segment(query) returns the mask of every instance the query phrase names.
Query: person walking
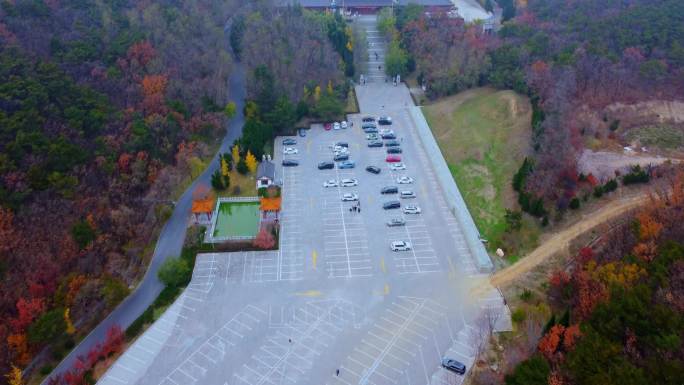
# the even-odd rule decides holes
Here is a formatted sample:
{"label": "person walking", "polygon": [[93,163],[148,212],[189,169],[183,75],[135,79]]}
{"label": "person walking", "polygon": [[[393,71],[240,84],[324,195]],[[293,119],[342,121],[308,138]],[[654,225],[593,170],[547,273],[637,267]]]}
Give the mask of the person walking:
{"label": "person walking", "polygon": [[336,371],[336,376],[339,376],[340,371],[338,368]]}

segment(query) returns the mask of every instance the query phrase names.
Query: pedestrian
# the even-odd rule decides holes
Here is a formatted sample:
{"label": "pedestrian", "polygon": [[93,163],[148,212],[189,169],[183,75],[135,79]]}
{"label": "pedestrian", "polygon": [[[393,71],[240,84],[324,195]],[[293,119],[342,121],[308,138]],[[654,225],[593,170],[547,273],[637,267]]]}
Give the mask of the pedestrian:
{"label": "pedestrian", "polygon": [[336,376],[340,376],[339,375],[340,370],[338,368],[336,371]]}
{"label": "pedestrian", "polygon": [[358,211],[360,214],[361,210],[360,205],[358,208]]}
{"label": "pedestrian", "polygon": [[379,65],[378,68],[378,70],[381,70],[381,65]]}
{"label": "pedestrian", "polygon": [[290,338],[288,339],[289,343],[292,343],[292,339]]}

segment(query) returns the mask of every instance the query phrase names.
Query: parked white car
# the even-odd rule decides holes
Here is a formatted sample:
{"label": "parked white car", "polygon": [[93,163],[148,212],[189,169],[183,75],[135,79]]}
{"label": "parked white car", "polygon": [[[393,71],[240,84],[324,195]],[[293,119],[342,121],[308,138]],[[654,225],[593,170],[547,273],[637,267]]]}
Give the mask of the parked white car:
{"label": "parked white car", "polygon": [[412,249],[412,246],[410,242],[406,241],[393,241],[390,246],[392,251],[408,251]]}
{"label": "parked white car", "polygon": [[283,150],[283,154],[288,155],[298,154],[298,149],[291,147],[285,147]]}
{"label": "parked white car", "polygon": [[355,178],[352,178],[348,179],[342,179],[340,183],[342,187],[347,187],[358,186],[358,180]]}
{"label": "parked white car", "polygon": [[344,129],[348,128],[348,122],[346,121],[342,121],[340,124],[341,128]]}
{"label": "parked white car", "polygon": [[341,128],[341,126],[339,122],[334,122],[333,125],[333,130],[340,130]]}
{"label": "parked white car", "polygon": [[406,214],[420,214],[421,212],[421,208],[415,205],[408,205],[404,207],[403,212]]}
{"label": "parked white car", "polygon": [[344,201],[358,201],[358,195],[355,193],[345,193],[344,195],[343,193],[341,200]]}
{"label": "parked white car", "polygon": [[346,147],[340,146],[334,146],[333,148],[333,152],[348,153],[349,151],[350,150]]}
{"label": "parked white car", "polygon": [[414,182],[413,178],[405,176],[400,176],[402,177],[397,178],[397,183],[400,184],[411,184]]}
{"label": "parked white car", "polygon": [[406,167],[404,163],[400,162],[396,163],[394,163],[390,164],[390,169],[394,171],[402,170],[406,170]]}
{"label": "parked white car", "polygon": [[399,197],[405,199],[416,198],[416,196],[414,192],[409,190],[405,190],[400,192]]}
{"label": "parked white car", "polygon": [[394,131],[391,129],[384,128],[379,130],[379,134],[381,135],[394,134]]}
{"label": "parked white car", "polygon": [[328,180],[323,183],[323,187],[327,187],[325,188],[332,187],[338,187],[339,185],[338,181],[333,179],[329,179],[331,180]]}

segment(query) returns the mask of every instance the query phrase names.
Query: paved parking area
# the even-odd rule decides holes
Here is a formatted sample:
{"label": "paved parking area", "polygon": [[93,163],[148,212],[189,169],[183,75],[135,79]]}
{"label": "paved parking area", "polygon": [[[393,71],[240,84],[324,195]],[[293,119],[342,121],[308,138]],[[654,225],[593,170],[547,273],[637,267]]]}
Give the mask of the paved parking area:
{"label": "paved parking area", "polygon": [[[412,104],[408,93],[384,83],[356,89],[363,114],[391,114],[406,170],[392,170],[386,161],[386,148],[369,148],[361,126],[361,114],[347,117],[354,124],[346,130],[326,130],[315,124],[304,137],[296,137],[298,154],[283,156],[282,137],[275,140],[276,180],[283,184],[280,247],[277,251],[202,254],[198,256],[192,281],[182,296],[149,328],[99,381],[104,384],[216,385],[313,384],[347,385],[356,384],[460,384],[463,378],[439,367],[443,355],[458,359],[470,367],[474,358],[472,338],[477,330],[478,315],[489,308],[501,315],[502,328],[511,324],[497,290],[470,291],[480,278],[458,223],[451,213],[405,105]],[[346,141],[356,168],[319,170],[316,164],[333,159],[332,143]],[[409,204],[421,207],[421,214],[405,214],[402,209],[383,210],[383,203],[391,200],[400,200],[402,208]],[[385,185],[413,191],[417,197],[406,199],[380,193]],[[324,181],[356,178],[358,185],[349,187],[323,187]],[[412,250],[392,252],[389,243],[402,240],[412,243]],[[298,167],[281,167],[283,157],[300,161]],[[385,224],[392,219],[404,219],[405,226],[389,227]],[[346,193],[358,194],[359,202],[342,202]],[[370,164],[382,170],[377,176],[364,170]],[[412,177],[413,183],[397,184],[398,177]]]}

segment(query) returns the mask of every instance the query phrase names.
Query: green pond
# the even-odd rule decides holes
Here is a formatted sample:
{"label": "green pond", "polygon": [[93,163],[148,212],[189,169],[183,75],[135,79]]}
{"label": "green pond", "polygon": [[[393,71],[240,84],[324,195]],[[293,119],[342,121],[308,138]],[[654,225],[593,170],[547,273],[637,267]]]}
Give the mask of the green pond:
{"label": "green pond", "polygon": [[258,230],[260,210],[259,212],[260,202],[220,202],[216,224],[213,235],[213,237],[256,236]]}

